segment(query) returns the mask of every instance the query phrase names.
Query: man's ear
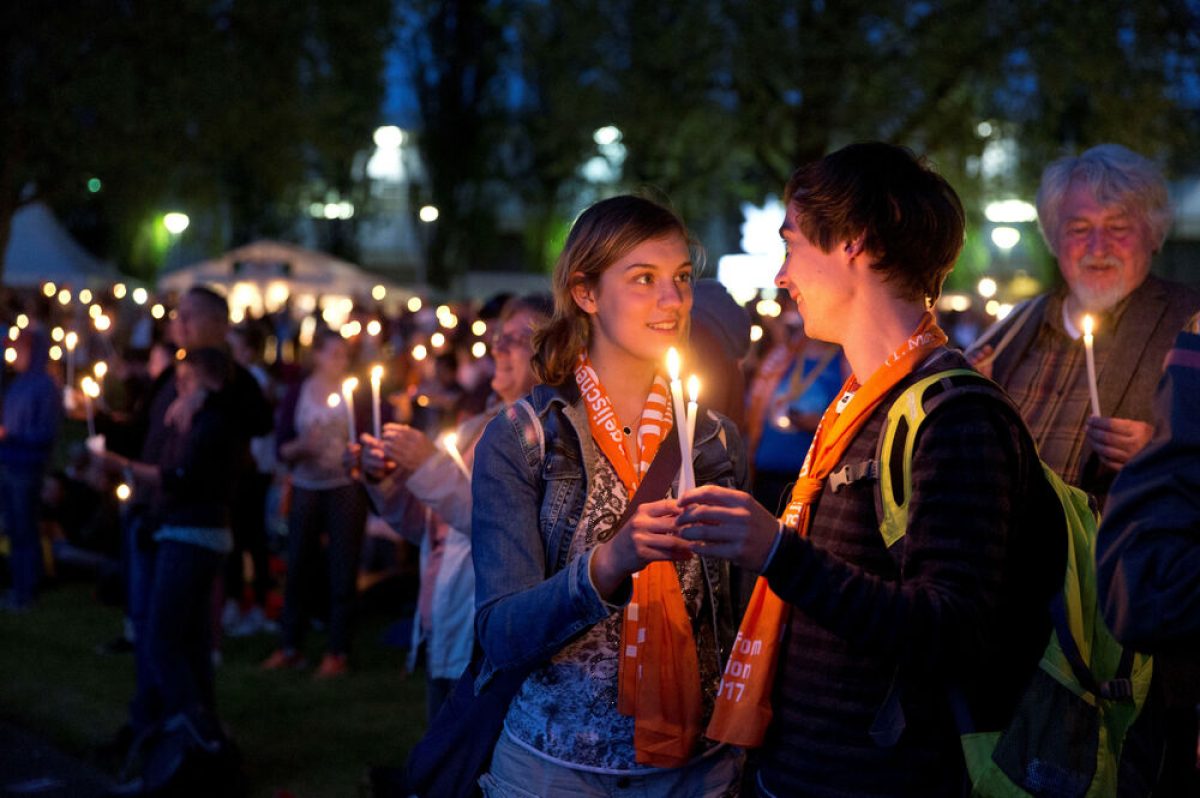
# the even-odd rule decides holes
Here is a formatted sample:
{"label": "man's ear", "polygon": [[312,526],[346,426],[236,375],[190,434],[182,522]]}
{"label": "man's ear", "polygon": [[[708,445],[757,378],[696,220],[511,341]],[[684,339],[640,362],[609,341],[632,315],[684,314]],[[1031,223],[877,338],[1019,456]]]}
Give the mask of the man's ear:
{"label": "man's ear", "polygon": [[582,274],[577,273],[573,277],[573,281],[571,289],[571,295],[578,307],[586,313],[593,314],[597,311],[597,307],[595,293],[594,289],[587,283]]}
{"label": "man's ear", "polygon": [[848,258],[852,259],[860,256],[864,254],[864,235],[860,234],[853,238],[846,240],[843,244],[844,251]]}

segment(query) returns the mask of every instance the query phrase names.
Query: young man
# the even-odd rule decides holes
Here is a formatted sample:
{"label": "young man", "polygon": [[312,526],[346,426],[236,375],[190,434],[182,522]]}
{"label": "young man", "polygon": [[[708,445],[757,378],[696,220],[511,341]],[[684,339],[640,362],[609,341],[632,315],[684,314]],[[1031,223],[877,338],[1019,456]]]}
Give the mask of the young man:
{"label": "young man", "polygon": [[1061,586],[1064,565],[1061,520],[1030,440],[1013,414],[994,396],[968,395],[944,403],[926,418],[913,450],[907,533],[889,547],[881,536],[873,478],[842,480],[872,458],[888,409],[900,392],[926,375],[966,365],[927,312],[962,247],[964,216],[959,199],[946,181],[904,149],[878,142],[849,146],[795,172],[786,189],[785,260],[775,282],[795,299],[809,336],[840,345],[854,373],[824,415],[782,520],[741,492],[706,485],[681,497],[678,527],[700,555],[720,557],[763,573],[742,626],[708,735],[751,747],[761,745],[757,790],[762,796],[947,796],[964,794],[965,768],[948,688],[954,685],[978,730],[1004,727],[1045,646],[1050,622],[1045,603]]}

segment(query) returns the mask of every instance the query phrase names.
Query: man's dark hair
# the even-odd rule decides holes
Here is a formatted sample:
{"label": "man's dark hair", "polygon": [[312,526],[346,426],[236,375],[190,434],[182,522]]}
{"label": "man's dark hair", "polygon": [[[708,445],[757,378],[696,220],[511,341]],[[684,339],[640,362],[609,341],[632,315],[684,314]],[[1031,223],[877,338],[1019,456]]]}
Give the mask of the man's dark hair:
{"label": "man's dark hair", "polygon": [[210,314],[215,318],[219,318],[227,322],[229,318],[229,306],[226,298],[209,287],[201,285],[193,285],[185,294],[200,301],[206,313]]}
{"label": "man's dark hair", "polygon": [[963,244],[965,217],[961,201],[948,182],[906,148],[880,142],[855,143],[796,170],[785,188],[785,205],[796,207],[798,226],[807,239],[827,253],[842,241],[852,241],[861,237],[864,251],[877,259],[874,265],[905,299],[933,301],[939,296],[943,280],[952,269]]}
{"label": "man's dark hair", "polygon": [[229,355],[221,349],[212,347],[205,347],[197,349],[188,350],[184,358],[184,362],[195,368],[197,372],[207,380],[223,386],[229,383],[233,376],[233,362]]}

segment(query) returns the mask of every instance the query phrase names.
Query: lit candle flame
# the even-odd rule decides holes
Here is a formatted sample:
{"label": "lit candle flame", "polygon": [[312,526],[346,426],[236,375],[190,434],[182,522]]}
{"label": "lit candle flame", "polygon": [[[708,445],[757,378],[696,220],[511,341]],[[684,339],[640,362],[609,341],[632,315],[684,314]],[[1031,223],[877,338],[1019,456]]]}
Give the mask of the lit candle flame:
{"label": "lit candle flame", "polygon": [[356,390],[358,386],[358,378],[352,376],[345,379],[342,384],[342,388],[343,394],[352,394],[354,390]]}
{"label": "lit candle flame", "polygon": [[688,378],[687,387],[689,399],[690,402],[697,402],[700,389],[700,383],[698,378],[696,375],[692,375]]}
{"label": "lit candle flame", "polygon": [[679,377],[681,363],[679,354],[675,347],[669,347],[667,354],[667,367],[669,376],[672,381],[678,381]]}
{"label": "lit candle flame", "polygon": [[381,381],[383,373],[383,365],[377,364],[371,368],[371,379],[374,384],[378,385]]}
{"label": "lit candle flame", "polygon": [[1082,318],[1082,331],[1084,336],[1092,336],[1094,332],[1094,320],[1090,314],[1085,314]]}
{"label": "lit candle flame", "polygon": [[127,501],[132,496],[132,491],[129,485],[125,483],[121,483],[116,488],[116,495],[119,500],[123,502]]}
{"label": "lit candle flame", "polygon": [[81,387],[84,394],[89,398],[94,399],[99,397],[100,391],[98,383],[90,376],[85,376],[81,382]]}
{"label": "lit candle flame", "polygon": [[327,406],[330,408],[335,408],[339,406],[341,402],[340,397],[335,393],[331,393],[327,399]]}
{"label": "lit candle flame", "polygon": [[108,367],[107,363],[104,361],[99,361],[94,364],[94,373],[97,380],[103,379],[107,373]]}
{"label": "lit candle flame", "polygon": [[69,351],[74,350],[77,344],[78,336],[73,330],[65,335],[65,342]]}

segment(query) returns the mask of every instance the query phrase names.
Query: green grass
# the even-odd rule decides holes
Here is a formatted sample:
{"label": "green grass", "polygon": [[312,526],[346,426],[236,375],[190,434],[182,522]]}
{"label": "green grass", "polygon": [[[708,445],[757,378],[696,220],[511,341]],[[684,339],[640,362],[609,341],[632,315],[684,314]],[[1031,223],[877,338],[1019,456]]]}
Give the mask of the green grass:
{"label": "green grass", "polygon": [[[276,642],[268,636],[224,641],[224,663],[217,671],[218,711],[243,752],[252,798],[272,798],[282,789],[299,798],[357,796],[369,764],[400,764],[425,727],[423,676],[403,676],[403,653],[379,643],[380,632],[392,619],[369,613],[360,622],[351,659],[352,673],[344,679],[321,683],[312,681],[311,672],[263,673],[257,667]],[[127,704],[133,690],[132,656],[98,656],[93,649],[116,635],[122,622],[118,610],[97,605],[86,585],[69,584],[48,591],[35,611],[23,616],[0,615],[0,716],[47,738],[67,752],[83,758],[109,738],[125,720]],[[306,646],[310,660],[319,658],[323,637],[313,634]]]}

